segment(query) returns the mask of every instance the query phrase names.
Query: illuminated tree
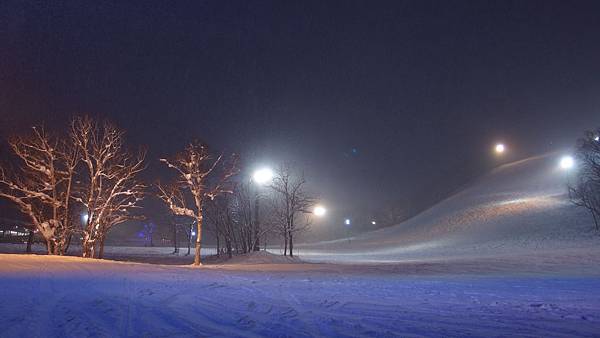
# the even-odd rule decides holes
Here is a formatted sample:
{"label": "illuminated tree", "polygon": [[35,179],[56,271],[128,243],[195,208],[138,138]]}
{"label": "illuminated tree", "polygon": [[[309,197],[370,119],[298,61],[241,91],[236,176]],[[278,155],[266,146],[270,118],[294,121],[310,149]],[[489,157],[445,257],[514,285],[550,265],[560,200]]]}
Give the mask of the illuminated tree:
{"label": "illuminated tree", "polygon": [[129,220],[142,218],[132,212],[139,207],[139,203],[142,199],[145,186],[138,180],[139,173],[145,169],[144,164],[145,152],[141,151],[134,155],[128,152],[124,146],[123,132],[110,123],[106,122],[101,125],[92,119],[86,117],[74,119],[71,126],[71,135],[75,146],[81,155],[83,176],[74,198],[83,205],[87,215],[83,229],[82,253],[84,257],[94,258],[97,246],[103,252],[104,241],[109,231],[115,226]]}
{"label": "illuminated tree", "polygon": [[22,213],[26,215],[46,241],[48,254],[61,255],[65,253],[73,230],[71,207],[75,169],[79,159],[78,150],[69,143],[49,135],[41,128],[33,128],[33,133],[26,137],[17,137],[9,141],[12,150],[19,160],[15,169],[9,171],[0,167],[0,196],[14,203]]}
{"label": "illuminated tree", "polygon": [[[214,159],[209,153],[206,147],[198,143],[191,143],[180,153],[173,160],[161,159],[163,163],[177,172],[179,180],[167,187],[158,184],[159,196],[165,203],[173,214],[179,216],[185,216],[194,219],[197,227],[196,236],[194,265],[201,265],[201,246],[204,208],[206,200],[213,200],[219,195],[232,192],[230,180],[237,172],[236,159],[234,155],[226,164],[221,155]],[[189,197],[194,203],[187,203]]]}

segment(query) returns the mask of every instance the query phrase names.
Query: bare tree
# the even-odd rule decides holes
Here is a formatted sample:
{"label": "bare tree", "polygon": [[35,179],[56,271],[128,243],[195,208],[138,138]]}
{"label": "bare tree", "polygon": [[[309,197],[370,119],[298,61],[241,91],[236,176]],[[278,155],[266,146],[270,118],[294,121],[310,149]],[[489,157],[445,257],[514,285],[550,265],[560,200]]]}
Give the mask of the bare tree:
{"label": "bare tree", "polygon": [[598,137],[600,130],[595,132],[587,131],[584,137],[578,140],[576,152],[578,162],[575,183],[569,186],[569,195],[572,202],[577,206],[582,207],[588,210],[592,216],[597,230],[600,230],[600,143]]}
{"label": "bare tree", "polygon": [[82,249],[83,257],[94,258],[97,246],[102,253],[105,238],[111,228],[128,220],[137,219],[142,217],[133,214],[134,209],[139,208],[139,203],[142,199],[145,186],[138,180],[138,174],[145,169],[144,162],[145,152],[141,151],[134,155],[130,154],[124,147],[123,132],[110,123],[106,122],[101,125],[97,122],[88,117],[74,119],[71,126],[71,134],[74,144],[80,152],[85,174],[82,178],[81,188],[77,191],[75,199],[83,205],[88,215],[83,230],[83,238]]}
{"label": "bare tree", "polygon": [[305,188],[306,181],[304,175],[296,173],[292,170],[290,164],[286,163],[281,165],[276,172],[271,188],[275,193],[272,202],[274,223],[279,224],[277,228],[279,233],[284,239],[284,256],[289,249],[290,256],[293,256],[294,237],[299,232],[307,230],[310,225],[312,207],[316,204],[316,199],[306,193]]}
{"label": "bare tree", "polygon": [[[168,167],[177,171],[179,178],[170,188],[158,184],[159,196],[169,208],[173,214],[188,217],[195,219],[197,228],[194,265],[201,265],[201,247],[204,206],[205,200],[213,200],[218,196],[225,193],[232,193],[229,180],[237,173],[236,160],[234,155],[227,164],[222,159],[222,155],[213,160],[206,147],[198,143],[192,143],[173,160],[161,159]],[[192,205],[187,203],[186,193],[193,201]]]}
{"label": "bare tree", "polygon": [[27,216],[46,241],[48,254],[61,255],[65,253],[72,230],[71,199],[74,175],[79,156],[77,150],[70,144],[48,135],[43,128],[33,128],[33,134],[24,138],[18,137],[10,140],[10,146],[19,159],[19,163],[16,169],[7,172],[4,168],[0,168],[0,196],[9,200],[15,204],[23,214]]}
{"label": "bare tree", "polygon": [[256,209],[256,203],[253,207],[253,198],[255,204],[257,201],[258,195],[252,194],[251,189],[251,185],[248,181],[237,184],[231,203],[231,211],[235,226],[236,231],[240,242],[241,252],[245,253],[258,250],[259,240],[265,234],[271,230],[266,224],[259,228],[258,218],[258,214]]}
{"label": "bare tree", "polygon": [[231,200],[228,195],[223,195],[211,201],[210,202],[206,211],[207,220],[212,224],[212,228],[209,228],[215,237],[217,244],[217,256],[220,256],[220,239],[223,238],[226,252],[230,259],[233,255],[233,251],[239,252],[236,233],[236,224],[233,219],[232,216]]}

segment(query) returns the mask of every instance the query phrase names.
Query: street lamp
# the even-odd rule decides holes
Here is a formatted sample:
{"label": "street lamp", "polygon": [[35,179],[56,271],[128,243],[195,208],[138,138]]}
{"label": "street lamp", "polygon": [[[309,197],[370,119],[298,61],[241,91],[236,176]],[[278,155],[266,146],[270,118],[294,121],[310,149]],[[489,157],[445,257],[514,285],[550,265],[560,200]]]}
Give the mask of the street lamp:
{"label": "street lamp", "polygon": [[272,180],[274,175],[272,170],[268,168],[263,168],[254,172],[253,177],[253,181],[260,185],[264,185]]}
{"label": "street lamp", "polygon": [[325,215],[326,214],[326,210],[323,206],[319,205],[316,205],[313,210],[313,214],[319,217],[321,217]]}
{"label": "street lamp", "polygon": [[263,168],[256,170],[252,176],[252,180],[256,183],[255,208],[255,241],[253,251],[259,251],[259,235],[260,231],[259,229],[260,225],[259,212],[260,207],[259,206],[260,196],[259,189],[264,185],[271,182],[273,179],[273,171],[269,168]]}
{"label": "street lamp", "polygon": [[498,143],[497,145],[496,143],[495,150],[496,154],[503,154],[505,152],[506,148],[504,144],[500,143]]}
{"label": "street lamp", "polygon": [[350,219],[345,219],[344,224],[346,225],[350,225],[351,223]]}
{"label": "street lamp", "polygon": [[572,169],[575,163],[575,162],[572,156],[566,155],[560,159],[559,165],[561,169],[566,170]]}

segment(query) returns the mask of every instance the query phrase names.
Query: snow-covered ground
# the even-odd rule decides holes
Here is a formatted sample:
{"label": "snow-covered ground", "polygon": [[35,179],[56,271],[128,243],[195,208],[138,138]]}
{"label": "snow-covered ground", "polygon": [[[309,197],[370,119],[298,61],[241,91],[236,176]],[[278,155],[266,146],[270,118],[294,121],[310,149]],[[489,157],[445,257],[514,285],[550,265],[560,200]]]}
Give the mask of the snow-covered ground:
{"label": "snow-covered ground", "polygon": [[[209,258],[202,268],[187,266],[193,257],[171,254],[172,248],[130,248],[106,247],[106,257],[110,259],[158,263],[162,265],[35,255],[0,254],[0,337],[18,337],[199,336],[332,336],[339,337],[368,336],[428,336],[445,337],[468,336],[591,337],[600,335],[600,240],[588,215],[570,204],[565,193],[567,174],[556,169],[556,153],[505,165],[409,221],[396,226],[342,240],[298,245],[301,261],[261,252],[227,261]],[[24,246],[1,245],[0,252],[22,252]]]}
{"label": "snow-covered ground", "polygon": [[446,274],[442,273],[416,274],[378,267],[314,264],[206,266],[200,269],[186,267],[86,260],[74,257],[53,257],[30,255],[0,255],[0,325],[3,337],[113,337],[118,336],[173,337],[224,336],[284,336],[297,337],[320,336],[350,337],[357,336],[476,336],[589,337],[596,336],[600,329],[600,279],[589,275],[570,276]]}

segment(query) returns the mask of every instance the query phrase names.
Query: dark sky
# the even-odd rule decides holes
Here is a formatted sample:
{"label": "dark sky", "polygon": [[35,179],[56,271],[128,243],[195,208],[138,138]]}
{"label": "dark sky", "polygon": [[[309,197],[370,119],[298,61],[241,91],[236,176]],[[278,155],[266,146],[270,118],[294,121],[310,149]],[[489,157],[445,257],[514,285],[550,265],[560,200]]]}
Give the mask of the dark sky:
{"label": "dark sky", "polygon": [[363,1],[139,1],[103,1],[4,1],[0,2],[0,132],[4,138],[36,123],[54,127],[63,126],[73,114],[87,113],[109,118],[126,130],[130,144],[149,146],[150,172],[159,174],[157,158],[177,151],[195,137],[205,141],[218,151],[238,151],[249,165],[294,160],[303,168],[316,191],[336,215],[353,212],[369,212],[385,204],[427,205],[499,164],[489,150],[498,139],[507,143],[513,159],[570,146],[583,129],[600,125],[600,2],[594,1]]}

